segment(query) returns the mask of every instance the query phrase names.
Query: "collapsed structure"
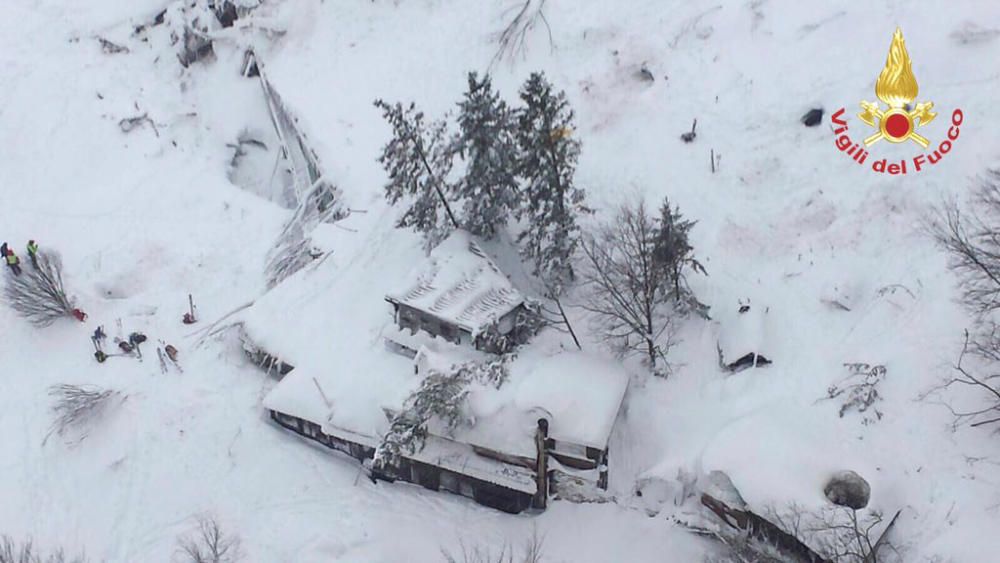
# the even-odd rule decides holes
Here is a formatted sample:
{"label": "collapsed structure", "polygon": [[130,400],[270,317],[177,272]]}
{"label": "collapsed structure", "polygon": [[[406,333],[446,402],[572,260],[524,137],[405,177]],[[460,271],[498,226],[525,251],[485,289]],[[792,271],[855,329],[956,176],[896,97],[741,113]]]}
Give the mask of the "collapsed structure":
{"label": "collapsed structure", "polygon": [[391,321],[373,337],[360,327],[333,342],[324,342],[322,350],[276,330],[275,316],[293,320],[301,334],[328,335],[337,320],[359,315],[368,304],[330,299],[334,312],[294,297],[322,278],[323,269],[291,278],[260,300],[243,321],[249,349],[286,373],[263,400],[270,417],[280,426],[358,460],[378,479],[407,481],[430,489],[453,492],[506,512],[545,507],[549,496],[578,497],[608,486],[608,444],[629,380],[618,365],[578,352],[545,353],[526,347],[519,352],[501,383],[472,383],[463,402],[463,422],[450,428],[435,420],[429,421],[423,446],[401,454],[402,459],[392,468],[377,467],[372,461],[384,435],[389,431],[392,413],[398,413],[412,392],[432,373],[443,373],[463,363],[488,361],[529,337],[530,305],[469,234],[459,231],[440,244],[397,290],[389,289],[382,294],[391,307]]}

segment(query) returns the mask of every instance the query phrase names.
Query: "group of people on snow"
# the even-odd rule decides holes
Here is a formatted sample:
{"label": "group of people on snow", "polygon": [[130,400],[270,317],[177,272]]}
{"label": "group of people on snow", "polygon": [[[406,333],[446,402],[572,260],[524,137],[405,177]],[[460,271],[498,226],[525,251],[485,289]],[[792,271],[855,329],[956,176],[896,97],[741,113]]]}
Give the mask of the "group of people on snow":
{"label": "group of people on snow", "polygon": [[[2,258],[14,275],[21,275],[20,259],[13,250],[9,247],[6,241],[0,247],[0,258]],[[34,268],[38,268],[37,258],[38,246],[34,239],[28,241],[26,247],[27,253]]]}

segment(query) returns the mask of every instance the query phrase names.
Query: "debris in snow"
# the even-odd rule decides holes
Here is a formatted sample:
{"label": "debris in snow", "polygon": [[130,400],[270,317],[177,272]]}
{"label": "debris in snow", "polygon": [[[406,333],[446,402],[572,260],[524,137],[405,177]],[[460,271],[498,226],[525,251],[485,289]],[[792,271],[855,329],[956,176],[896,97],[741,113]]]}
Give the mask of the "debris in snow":
{"label": "debris in snow", "polygon": [[806,127],[813,127],[819,125],[824,114],[824,110],[821,108],[812,108],[799,119]]}
{"label": "debris in snow", "polygon": [[72,431],[79,433],[76,443],[86,438],[89,433],[89,426],[103,415],[111,399],[118,399],[123,402],[127,397],[119,392],[90,385],[77,385],[61,384],[50,387],[48,394],[55,399],[52,410],[56,417],[49,432],[43,441],[43,446],[53,433],[63,436]]}
{"label": "debris in snow", "polygon": [[193,298],[191,294],[189,294],[189,311],[183,315],[182,320],[183,323],[188,325],[196,323],[197,319],[195,313],[195,307],[193,304]]}
{"label": "debris in snow", "polygon": [[828,559],[824,558],[798,538],[782,529],[769,520],[762,517],[748,509],[744,510],[731,507],[724,502],[704,492],[701,497],[701,503],[718,517],[727,527],[720,530],[719,534],[725,543],[737,538],[758,543],[776,550],[782,557],[777,560],[801,563],[828,563]]}
{"label": "debris in snow", "polygon": [[543,12],[546,0],[524,0],[523,4],[509,24],[498,35],[498,49],[490,63],[490,68],[505,58],[512,61],[516,55],[524,55],[526,51],[526,36],[536,25],[540,21],[544,24],[547,30],[550,48],[554,48],[552,32],[547,20]]}
{"label": "debris in snow", "polygon": [[696,137],[696,133],[695,131],[697,123],[697,119],[695,118],[692,125],[691,131],[685,133],[681,135],[681,139],[686,143],[692,142]]}
{"label": "debris in snow", "polygon": [[822,303],[832,309],[846,312],[850,312],[852,310],[850,308],[839,301],[835,299],[830,299],[822,298],[821,301]]}
{"label": "debris in snow", "polygon": [[655,78],[651,71],[648,68],[644,62],[640,68],[636,71],[634,75],[637,80],[650,83],[654,82]]}
{"label": "debris in snow", "polygon": [[98,40],[102,48],[102,51],[106,54],[113,54],[126,53],[126,54],[130,52],[128,48],[110,41],[102,37],[97,37]]}
{"label": "debris in snow", "polygon": [[729,313],[720,321],[722,326],[717,347],[721,367],[725,370],[736,372],[747,368],[764,366],[771,364],[772,360],[762,355],[761,351],[766,347],[765,338],[769,332],[767,323],[769,308],[756,306],[751,307],[749,300],[741,303],[735,313]]}
{"label": "debris in snow", "polygon": [[727,473],[718,470],[714,470],[709,472],[702,487],[702,491],[723,502],[732,507],[742,510],[747,508],[747,504]]}
{"label": "debris in snow", "polygon": [[124,133],[128,133],[147,122],[153,130],[155,135],[159,137],[158,129],[152,119],[148,117],[147,112],[134,117],[124,118],[119,121],[119,127]]}
{"label": "debris in snow", "polygon": [[992,28],[984,28],[974,22],[967,21],[959,28],[953,31],[949,36],[953,41],[960,45],[977,45],[990,42],[996,39],[1000,34],[1000,29]]}
{"label": "debris in snow", "polygon": [[828,500],[836,505],[848,507],[854,510],[859,510],[867,506],[870,498],[870,486],[867,481],[855,472],[850,470],[837,472],[830,480],[824,488],[824,493]]}

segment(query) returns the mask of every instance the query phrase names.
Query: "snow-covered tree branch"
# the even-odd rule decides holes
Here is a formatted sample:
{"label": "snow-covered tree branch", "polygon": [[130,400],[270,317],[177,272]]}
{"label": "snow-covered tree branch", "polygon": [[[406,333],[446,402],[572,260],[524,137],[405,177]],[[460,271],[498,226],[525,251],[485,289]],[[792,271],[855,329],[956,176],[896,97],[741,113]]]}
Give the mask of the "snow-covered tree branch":
{"label": "snow-covered tree branch", "polygon": [[74,313],[74,304],[65,291],[62,276],[62,264],[59,255],[53,252],[39,251],[37,255],[36,266],[23,268],[22,274],[15,276],[8,276],[4,294],[8,305],[14,309],[18,314],[37,326],[44,327],[63,317],[72,317]]}

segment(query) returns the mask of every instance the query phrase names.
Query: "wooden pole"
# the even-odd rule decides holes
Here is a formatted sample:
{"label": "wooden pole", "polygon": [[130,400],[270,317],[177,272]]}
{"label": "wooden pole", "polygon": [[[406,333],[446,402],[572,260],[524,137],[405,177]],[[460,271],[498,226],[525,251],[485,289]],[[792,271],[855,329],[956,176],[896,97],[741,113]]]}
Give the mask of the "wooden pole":
{"label": "wooden pole", "polygon": [[715,167],[715,160],[714,149],[710,149],[711,166],[711,170],[713,174],[714,174],[716,170]]}
{"label": "wooden pole", "polygon": [[548,421],[543,418],[537,421],[537,427],[535,439],[536,445],[536,493],[532,503],[534,508],[545,509],[547,504],[548,488],[547,465],[547,452],[546,445],[548,433]]}
{"label": "wooden pole", "polygon": [[189,308],[192,320],[192,321],[195,320],[195,315],[194,310],[193,299],[192,294],[189,294]]}

